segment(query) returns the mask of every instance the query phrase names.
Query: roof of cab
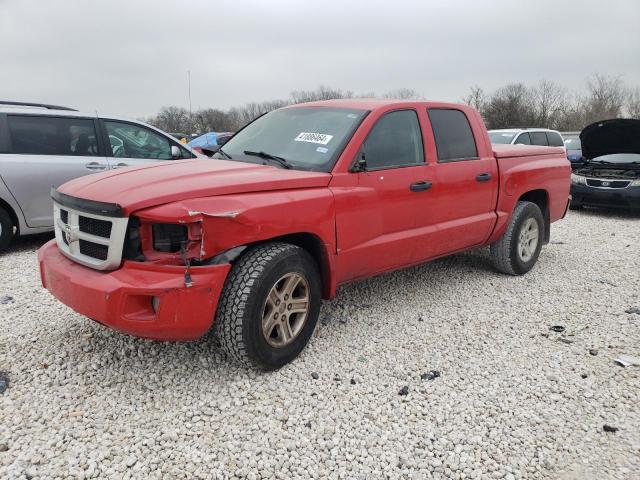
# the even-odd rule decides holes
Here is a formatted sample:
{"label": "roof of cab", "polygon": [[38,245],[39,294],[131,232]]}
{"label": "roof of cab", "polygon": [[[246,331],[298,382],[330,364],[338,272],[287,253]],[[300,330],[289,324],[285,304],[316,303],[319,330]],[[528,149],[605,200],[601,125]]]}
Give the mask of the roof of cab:
{"label": "roof of cab", "polygon": [[378,109],[397,106],[399,107],[408,106],[425,106],[443,108],[453,108],[462,109],[471,108],[463,104],[424,100],[407,100],[389,99],[367,98],[352,99],[339,99],[316,101],[291,105],[284,108],[313,107],[332,107],[368,110],[372,111]]}

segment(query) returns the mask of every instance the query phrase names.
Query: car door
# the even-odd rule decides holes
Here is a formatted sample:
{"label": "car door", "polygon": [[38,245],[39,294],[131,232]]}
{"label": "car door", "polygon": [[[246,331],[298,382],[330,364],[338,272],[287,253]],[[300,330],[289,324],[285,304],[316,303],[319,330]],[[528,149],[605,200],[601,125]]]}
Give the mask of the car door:
{"label": "car door", "polygon": [[373,126],[362,144],[356,159],[360,171],[349,173],[345,181],[345,187],[333,191],[341,205],[336,207],[339,258],[338,262],[340,282],[403,266],[411,262],[415,245],[416,209],[430,187],[425,163],[421,129],[416,111],[411,109],[393,111],[383,114]]}
{"label": "car door", "polygon": [[7,114],[6,119],[9,141],[8,153],[2,154],[0,164],[0,175],[22,210],[26,224],[30,227],[48,227],[53,225],[53,209],[50,191],[71,179],[109,169],[100,137],[97,133],[97,123],[95,118],[30,114]]}
{"label": "car door", "polygon": [[483,133],[479,122],[473,123],[477,127],[472,127],[465,113],[461,110],[449,108],[429,108],[427,114],[433,139],[428,145],[427,158],[437,158],[430,195],[417,210],[417,227],[424,232],[414,256],[416,262],[482,244],[488,237],[496,220],[495,210],[497,197],[498,179],[497,163],[490,150],[475,140],[483,138]]}
{"label": "car door", "polygon": [[[106,137],[105,142],[108,146],[107,154],[110,158],[110,166],[114,169],[129,166],[135,166],[164,161],[179,159],[193,158],[192,154],[175,140],[152,129],[137,123],[118,120],[101,119],[103,130]],[[178,149],[179,155],[173,155],[172,146]]]}

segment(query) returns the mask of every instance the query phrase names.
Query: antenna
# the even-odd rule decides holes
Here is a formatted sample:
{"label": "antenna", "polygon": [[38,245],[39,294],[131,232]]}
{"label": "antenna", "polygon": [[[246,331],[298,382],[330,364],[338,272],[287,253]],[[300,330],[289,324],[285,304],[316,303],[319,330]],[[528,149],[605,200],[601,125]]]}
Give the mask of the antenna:
{"label": "antenna", "polygon": [[189,107],[189,112],[190,116],[192,115],[192,111],[191,92],[191,85],[190,74],[190,70],[188,70],[188,89]]}

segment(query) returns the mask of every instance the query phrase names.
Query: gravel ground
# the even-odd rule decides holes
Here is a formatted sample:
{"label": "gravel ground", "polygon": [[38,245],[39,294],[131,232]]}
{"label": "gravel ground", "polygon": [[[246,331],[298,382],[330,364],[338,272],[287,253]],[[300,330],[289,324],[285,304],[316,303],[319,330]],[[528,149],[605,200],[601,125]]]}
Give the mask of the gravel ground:
{"label": "gravel ground", "polygon": [[[0,370],[10,378],[8,388],[0,396],[0,477],[5,478],[356,478],[536,478],[575,479],[640,478],[640,366],[620,367],[613,362],[619,354],[640,355],[640,313],[624,312],[640,306],[640,216],[584,211],[553,226],[552,243],[544,248],[535,270],[517,279],[492,272],[485,250],[463,254],[341,288],[338,299],[324,305],[316,334],[302,356],[276,373],[262,373],[236,366],[223,358],[210,338],[190,344],[159,343],[131,338],[102,327],[64,307],[40,287],[35,250],[47,237],[22,240],[0,258]],[[562,334],[548,330],[553,324],[567,328]],[[619,430],[605,433],[605,423]]]}

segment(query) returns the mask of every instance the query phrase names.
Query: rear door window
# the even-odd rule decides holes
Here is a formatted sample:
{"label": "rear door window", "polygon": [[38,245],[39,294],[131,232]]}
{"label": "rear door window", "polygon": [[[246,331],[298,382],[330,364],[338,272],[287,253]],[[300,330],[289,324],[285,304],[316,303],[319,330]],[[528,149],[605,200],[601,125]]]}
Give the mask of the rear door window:
{"label": "rear door window", "polygon": [[530,133],[531,141],[533,145],[546,146],[548,145],[547,138],[545,132],[528,132]]}
{"label": "rear door window", "polygon": [[7,120],[11,144],[11,153],[38,155],[58,155],[97,156],[99,153],[94,121],[90,119],[67,117],[52,117],[36,115],[8,115]]}
{"label": "rear door window", "polygon": [[564,143],[562,138],[559,133],[553,132],[546,132],[546,134],[549,146],[553,146],[560,147],[564,146]]}
{"label": "rear door window", "polygon": [[475,140],[468,120],[466,116],[462,111],[455,109],[429,109],[428,114],[435,140],[438,157],[438,162],[444,162],[477,159],[478,155]]}
{"label": "rear door window", "polygon": [[111,121],[105,120],[104,124],[107,132],[109,143],[113,157],[148,159],[168,160],[172,159],[171,150],[171,144],[169,139],[152,130],[137,124],[117,121]]}
{"label": "rear door window", "polygon": [[531,141],[529,133],[521,133],[518,137],[515,142],[515,144],[527,145],[531,145]]}

